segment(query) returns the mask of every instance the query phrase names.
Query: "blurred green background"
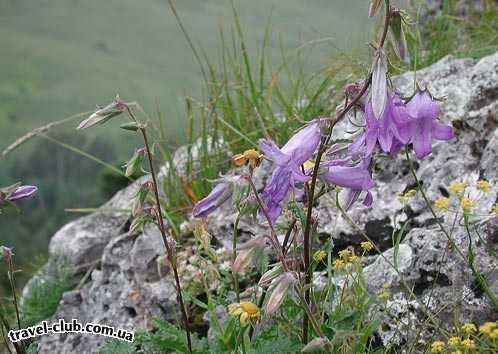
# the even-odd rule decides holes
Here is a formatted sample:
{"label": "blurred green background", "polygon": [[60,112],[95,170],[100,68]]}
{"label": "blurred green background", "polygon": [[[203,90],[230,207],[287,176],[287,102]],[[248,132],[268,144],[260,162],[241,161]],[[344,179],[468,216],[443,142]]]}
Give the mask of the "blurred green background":
{"label": "blurred green background", "polygon": [[[184,100],[186,96],[203,97],[203,84],[199,68],[177,23],[165,0],[0,0],[0,151],[30,129],[82,112],[92,110],[96,104],[108,104],[118,92],[125,100],[138,101],[153,118],[161,113],[168,144],[175,146],[184,142],[185,121]],[[110,197],[119,184],[107,178],[102,166],[43,138],[35,138],[0,161],[0,187],[19,181],[39,186],[39,193],[32,201],[20,203],[21,214],[11,211],[0,215],[0,244],[12,247],[26,275],[36,267],[35,256],[46,254],[49,239],[56,230],[77,215],[64,212],[65,208],[96,207]],[[281,61],[282,48],[287,53],[309,44],[306,69],[310,72],[327,66],[339,51],[349,52],[366,47],[373,21],[366,18],[368,0],[234,0],[250,53],[256,53],[262,42],[267,24],[271,18],[270,56],[277,66]],[[176,2],[177,10],[196,45],[203,49],[212,62],[216,62],[220,51],[219,28],[229,33],[234,25],[230,0],[182,0]],[[81,149],[117,166],[129,157],[140,142],[117,128],[119,124],[118,119],[104,127],[83,132],[75,131],[76,119],[49,133],[52,137]]]}

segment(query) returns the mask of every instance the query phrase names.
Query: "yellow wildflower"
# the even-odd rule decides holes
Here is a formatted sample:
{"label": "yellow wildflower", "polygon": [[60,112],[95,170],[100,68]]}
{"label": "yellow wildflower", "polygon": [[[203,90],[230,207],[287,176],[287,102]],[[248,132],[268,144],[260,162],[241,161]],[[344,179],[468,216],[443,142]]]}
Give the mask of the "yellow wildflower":
{"label": "yellow wildflower", "polygon": [[316,262],[320,262],[324,260],[327,256],[327,252],[323,250],[319,250],[314,253],[313,258]]}
{"label": "yellow wildflower", "polygon": [[352,254],[351,250],[348,249],[344,249],[340,251],[339,250],[338,254],[341,259],[347,261]]}
{"label": "yellow wildflower", "polygon": [[337,185],[334,189],[336,193],[340,193],[342,189],[342,187],[338,186]]}
{"label": "yellow wildflower", "polygon": [[493,339],[498,339],[498,329],[494,329],[489,335],[490,338]]}
{"label": "yellow wildflower", "polygon": [[471,208],[475,205],[475,201],[469,198],[462,198],[462,207],[464,211],[470,211]]}
{"label": "yellow wildflower", "polygon": [[451,352],[451,354],[463,354],[462,351],[458,350]]}
{"label": "yellow wildflower", "polygon": [[496,203],[494,207],[494,211],[497,217],[498,217],[498,203]]}
{"label": "yellow wildflower", "polygon": [[344,268],[345,264],[345,262],[341,259],[335,259],[333,263],[333,265],[334,269],[338,270]]}
{"label": "yellow wildflower", "polygon": [[236,166],[242,166],[248,163],[254,168],[258,166],[261,162],[263,156],[257,151],[253,149],[249,149],[240,154],[235,155],[232,159],[233,161]]}
{"label": "yellow wildflower", "polygon": [[361,259],[359,256],[353,254],[353,256],[352,254],[349,258],[349,262],[354,263],[359,263]]}
{"label": "yellow wildflower", "polygon": [[454,336],[456,337],[450,337],[448,340],[448,344],[452,346],[457,346],[461,343],[461,339],[462,338]]}
{"label": "yellow wildflower", "polygon": [[486,180],[478,180],[476,183],[476,188],[484,192],[489,192],[489,191],[491,187],[490,183]]}
{"label": "yellow wildflower", "polygon": [[474,340],[468,339],[464,339],[466,340],[462,340],[461,344],[464,348],[468,349],[472,349],[475,348],[475,344]]}
{"label": "yellow wildflower", "polygon": [[468,183],[466,182],[457,182],[455,181],[451,183],[448,188],[452,193],[458,194],[462,193],[464,189],[468,186]]}
{"label": "yellow wildflower", "polygon": [[368,252],[375,248],[374,247],[373,243],[369,241],[364,241],[366,242],[361,242],[360,247],[366,252]]}
{"label": "yellow wildflower", "polygon": [[443,197],[438,197],[434,202],[435,207],[438,209],[447,210],[450,204],[450,202],[449,198]]}
{"label": "yellow wildflower", "polygon": [[485,322],[484,324],[479,327],[479,332],[482,333],[489,335],[498,327],[498,324],[495,322]]}
{"label": "yellow wildflower", "polygon": [[243,301],[239,303],[235,303],[228,306],[229,313],[234,316],[239,317],[240,323],[243,327],[247,325],[249,321],[253,322],[257,322],[261,318],[261,314],[260,310],[257,305],[251,302]]}
{"label": "yellow wildflower", "polygon": [[405,203],[406,203],[417,194],[417,190],[413,189],[411,189],[404,193],[402,192],[397,193],[397,197],[400,202]]}
{"label": "yellow wildflower", "polygon": [[434,353],[439,353],[443,351],[445,346],[445,343],[441,341],[434,341],[431,345],[431,352]]}

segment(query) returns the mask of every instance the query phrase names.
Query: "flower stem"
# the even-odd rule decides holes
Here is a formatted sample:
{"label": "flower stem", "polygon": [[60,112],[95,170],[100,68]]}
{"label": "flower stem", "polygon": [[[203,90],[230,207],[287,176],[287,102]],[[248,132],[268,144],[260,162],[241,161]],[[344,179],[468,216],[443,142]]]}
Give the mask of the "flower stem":
{"label": "flower stem", "polygon": [[[141,126],[139,129],[142,135],[144,143],[147,153],[150,171],[152,178],[154,195],[157,208],[158,223],[163,242],[167,252],[167,258],[172,268],[174,274],[177,296],[177,300],[181,313],[186,333],[188,350],[192,354],[192,344],[188,316],[183,298],[180,280],[179,277],[175,254],[174,255],[175,250],[171,247],[167,237],[166,230],[163,219],[163,215],[161,205],[159,194],[158,185],[153,162],[150,146],[147,135],[146,128]],[[134,122],[138,122],[132,111],[127,106],[127,112]]]}

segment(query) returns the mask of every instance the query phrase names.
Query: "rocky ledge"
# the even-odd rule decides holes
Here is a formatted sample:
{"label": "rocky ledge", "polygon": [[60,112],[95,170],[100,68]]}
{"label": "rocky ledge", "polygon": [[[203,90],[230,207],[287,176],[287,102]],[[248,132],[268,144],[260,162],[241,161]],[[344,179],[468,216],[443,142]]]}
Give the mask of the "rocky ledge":
{"label": "rocky ledge", "polygon": [[[394,160],[377,163],[373,176],[377,183],[372,210],[357,206],[349,214],[378,245],[388,259],[393,257],[392,236],[395,220],[408,220],[408,226],[398,252],[398,273],[392,270],[382,257],[372,256],[365,259],[365,274],[370,291],[378,291],[387,285],[392,295],[385,310],[379,314],[383,323],[376,335],[381,342],[401,345],[415,335],[425,338],[414,330],[418,319],[424,318],[421,302],[444,323],[450,323],[456,309],[463,321],[497,320],[497,313],[476,285],[476,280],[456,251],[449,246],[448,240],[441,232],[419,193],[405,206],[396,197],[396,193],[414,188],[414,180],[409,171],[407,161],[402,154]],[[157,229],[149,227],[139,234],[129,232],[129,215],[125,213],[98,212],[70,222],[53,236],[49,248],[51,257],[62,256],[74,263],[80,280],[77,289],[65,293],[53,318],[78,319],[82,322],[93,322],[137,331],[150,328],[154,318],[177,319],[174,285],[162,260],[164,249]],[[436,143],[432,155],[415,166],[431,201],[447,193],[446,186],[453,180],[475,181],[482,177],[492,182],[493,190],[479,198],[477,214],[490,215],[490,206],[497,200],[498,170],[498,133],[497,129],[498,85],[498,53],[478,60],[447,57],[435,64],[416,73],[417,80],[437,97],[444,97],[442,120],[453,124],[457,131],[457,137],[448,143]],[[320,239],[333,239],[336,250],[351,246],[356,247],[364,238],[338,214],[331,200],[322,197],[317,208]],[[492,289],[498,294],[498,279],[497,260],[485,249],[498,251],[498,218],[484,217],[476,226],[481,235],[472,240],[477,268],[487,275]],[[40,353],[95,353],[107,338],[100,336],[67,334],[41,337],[38,343]],[[236,215],[230,208],[222,208],[210,216],[207,223],[210,234],[216,235],[216,246],[221,254],[229,244]],[[142,180],[117,193],[103,208],[129,209],[138,186]],[[240,237],[249,238],[264,231],[265,226],[245,218],[238,225]],[[395,83],[405,95],[412,92],[415,73],[409,72],[395,78]],[[469,240],[462,225],[456,225],[452,237],[461,249],[466,250]],[[262,186],[270,171],[264,164],[257,172],[258,187]],[[400,284],[401,278],[412,287],[420,301],[413,301]],[[179,165],[184,157],[180,148],[175,158]],[[36,278],[50,277],[43,269]],[[24,292],[29,292],[29,283]],[[194,273],[194,265],[189,265]]]}

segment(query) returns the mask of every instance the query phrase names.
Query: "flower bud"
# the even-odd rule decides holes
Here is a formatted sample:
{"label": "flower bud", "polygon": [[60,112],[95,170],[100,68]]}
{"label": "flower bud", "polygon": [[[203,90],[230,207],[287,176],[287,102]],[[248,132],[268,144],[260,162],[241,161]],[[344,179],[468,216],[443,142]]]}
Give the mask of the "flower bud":
{"label": "flower bud", "polygon": [[266,287],[270,285],[273,280],[274,280],[283,273],[283,267],[281,262],[280,262],[275,265],[269,270],[267,271],[262,275],[258,284],[262,287]]}
{"label": "flower bud", "polygon": [[311,340],[301,351],[303,353],[308,353],[318,351],[325,351],[329,352],[331,349],[331,344],[329,340],[327,338],[323,337],[319,337]]}
{"label": "flower bud", "polygon": [[383,50],[377,50],[374,59],[372,70],[372,78],[371,95],[372,107],[375,118],[380,119],[382,118],[387,104],[387,62],[385,54]]}
{"label": "flower bud", "polygon": [[101,108],[96,111],[86,119],[80,123],[76,129],[79,130],[88,128],[97,124],[103,124],[112,118],[124,112],[129,108],[129,104],[121,100],[119,96],[117,95],[114,101],[105,107]]}
{"label": "flower bud", "polygon": [[2,246],[0,246],[0,259],[2,259],[6,261],[8,264],[11,260],[13,255],[12,249],[8,247]]}
{"label": "flower bud", "polygon": [[141,148],[136,150],[130,160],[126,162],[123,166],[124,169],[125,167],[125,176],[128,177],[132,176],[134,174],[140,170],[142,162],[143,162],[146,152],[145,148]]}
{"label": "flower bud", "polygon": [[266,244],[266,236],[259,236],[249,241],[242,245],[240,250],[232,266],[232,270],[236,273],[244,273],[247,269],[251,262],[255,254],[258,250],[262,250]]}
{"label": "flower bud", "polygon": [[296,278],[293,273],[287,272],[282,274],[272,282],[271,288],[269,289],[271,293],[266,305],[266,314],[270,317],[279,309],[285,297],[296,281]]}

